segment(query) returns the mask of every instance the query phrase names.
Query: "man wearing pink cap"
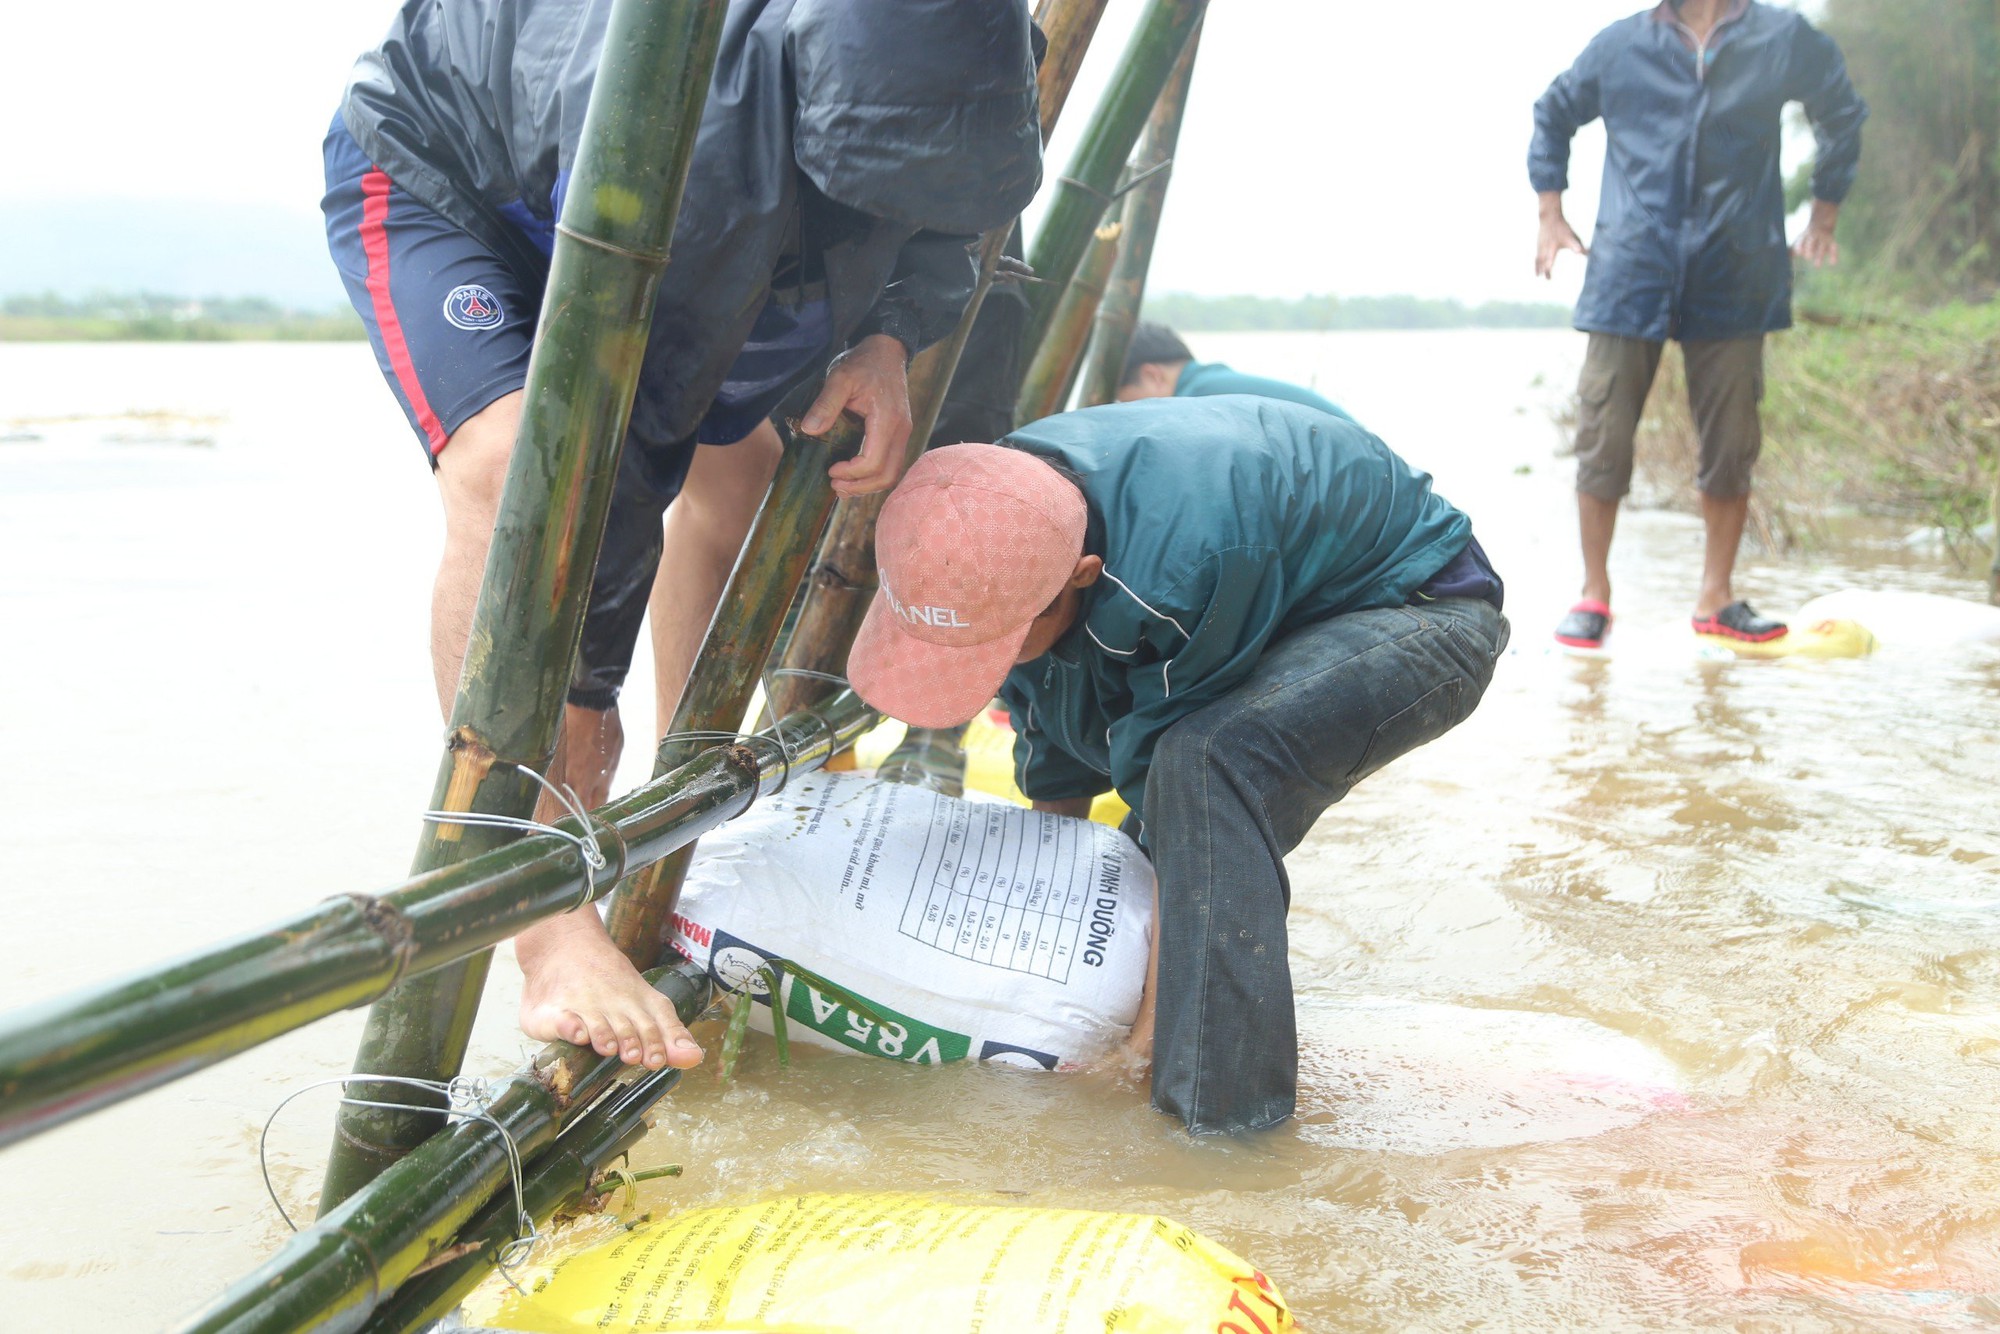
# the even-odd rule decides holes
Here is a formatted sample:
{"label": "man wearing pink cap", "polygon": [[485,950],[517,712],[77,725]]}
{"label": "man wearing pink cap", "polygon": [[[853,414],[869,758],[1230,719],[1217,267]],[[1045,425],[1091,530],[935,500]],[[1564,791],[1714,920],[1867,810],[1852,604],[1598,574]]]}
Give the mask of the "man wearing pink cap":
{"label": "man wearing pink cap", "polygon": [[885,505],[876,537],[882,584],[848,664],[854,687],[877,708],[920,727],[963,724],[1000,693],[1014,716],[1018,783],[1039,809],[1082,817],[1096,795],[1114,788],[1135,812],[1127,827],[1153,855],[1160,885],[1153,980],[1133,1035],[1136,1048],[1151,1046],[1153,1102],[1199,1132],[1230,1132],[1276,1126],[1295,1109],[1297,1053],[1285,924],[1290,891],[1282,859],[1357,780],[1460,723],[1479,702],[1507,638],[1500,582],[1472,537],[1469,519],[1431,491],[1430,481],[1359,426],[1304,405],[1239,395],[1112,404],[1033,422],[996,445],[957,445],[925,454]]}

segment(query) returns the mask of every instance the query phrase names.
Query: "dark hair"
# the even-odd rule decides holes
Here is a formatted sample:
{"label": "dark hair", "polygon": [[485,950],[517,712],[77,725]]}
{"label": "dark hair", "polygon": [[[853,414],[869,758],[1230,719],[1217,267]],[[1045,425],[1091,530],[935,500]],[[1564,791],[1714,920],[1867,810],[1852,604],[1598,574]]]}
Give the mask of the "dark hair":
{"label": "dark hair", "polygon": [[1083,490],[1083,478],[1078,472],[1062,461],[1059,457],[1044,453],[1009,437],[1003,437],[995,443],[998,447],[1026,454],[1048,467],[1066,481],[1079,489]]}
{"label": "dark hair", "polygon": [[1122,372],[1120,387],[1132,384],[1138,377],[1141,367],[1150,364],[1168,364],[1193,360],[1193,354],[1179,336],[1166,325],[1155,322],[1141,322],[1135,328]]}

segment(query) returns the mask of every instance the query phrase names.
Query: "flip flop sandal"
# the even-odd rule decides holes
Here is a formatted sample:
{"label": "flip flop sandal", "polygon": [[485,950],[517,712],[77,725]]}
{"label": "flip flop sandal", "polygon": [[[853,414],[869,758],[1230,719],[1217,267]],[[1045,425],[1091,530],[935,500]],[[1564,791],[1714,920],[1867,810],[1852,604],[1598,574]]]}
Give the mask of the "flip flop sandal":
{"label": "flip flop sandal", "polygon": [[1784,637],[1789,632],[1786,623],[1757,615],[1746,601],[1740,600],[1727,605],[1711,616],[1692,618],[1692,627],[1697,634],[1713,636],[1751,643],[1764,643]]}
{"label": "flip flop sandal", "polygon": [[1600,649],[1613,619],[1609,605],[1593,599],[1586,599],[1578,602],[1571,608],[1556,628],[1554,636],[1558,642],[1568,646],[1589,649]]}

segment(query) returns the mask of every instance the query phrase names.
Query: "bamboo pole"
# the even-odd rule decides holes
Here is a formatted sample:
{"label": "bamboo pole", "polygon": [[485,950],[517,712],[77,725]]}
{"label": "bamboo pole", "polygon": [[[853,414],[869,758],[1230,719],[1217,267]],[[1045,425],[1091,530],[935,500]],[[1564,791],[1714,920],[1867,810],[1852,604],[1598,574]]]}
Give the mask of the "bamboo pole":
{"label": "bamboo pole", "polygon": [[[557,1142],[529,1165],[523,1191],[526,1210],[539,1226],[559,1213],[594,1207],[599,1176],[648,1131],[647,1112],[674,1084],[681,1072],[670,1069],[647,1073],[627,1089],[606,1097],[566,1128]],[[500,1251],[516,1237],[516,1214],[511,1191],[495,1199],[458,1234],[458,1242],[446,1256],[407,1280],[379,1307],[365,1329],[368,1334],[405,1334],[428,1329],[452,1310],[496,1266]]]}
{"label": "bamboo pole", "polygon": [[1042,138],[1045,146],[1061,114],[1107,4],[1109,0],[1042,0],[1035,12],[1035,22],[1041,27],[1048,44],[1038,73],[1038,105]]}
{"label": "bamboo pole", "polygon": [[1115,401],[1143,299],[1150,262],[1163,210],[1201,34],[1201,25],[1197,23],[1157,100],[1131,168],[1134,179],[1143,177],[1125,198],[1121,220],[1124,228],[1118,261],[1099,307],[1081,382],[1078,406],[1094,406]]}
{"label": "bamboo pole", "polygon": [[[832,462],[854,456],[862,437],[859,419],[845,413],[824,439],[796,433],[789,439],[770,488],[711,621],[692,672],[656,758],[656,774],[676,766],[696,743],[675,739],[676,734],[720,731],[735,734],[740,728],[807,565],[825,529],[835,500],[826,471]],[[666,931],[694,850],[692,842],[621,884],[611,900],[607,923],[613,940],[637,967],[650,967],[666,948]]]}
{"label": "bamboo pole", "polygon": [[[529,836],[470,860],[417,876],[379,896],[345,895],[256,932],[158,968],[0,1018],[0,1147],[214,1063],[340,1009],[370,1002],[402,978],[441,968],[509,937],[531,922],[580,905],[593,881],[576,846],[555,834]],[[781,788],[790,774],[814,770],[865,732],[877,716],[849,691],[815,711],[790,715],[752,744],[716,744],[674,771],[594,811],[591,820],[613,864],[593,882],[601,893],[624,871],[648,865]],[[581,832],[569,819],[556,826]]]}
{"label": "bamboo pole", "polygon": [[[887,492],[839,499],[807,575],[807,592],[797,622],[779,654],[780,668],[828,674],[839,674],[874,587],[873,531]],[[950,336],[912,359],[909,378],[912,426],[905,467],[923,451],[934,428],[951,378],[979,308],[992,282],[1008,229],[990,231],[981,241],[978,278],[971,301]],[[832,692],[832,683],[801,675],[774,675],[769,683],[769,716],[782,716]]]}
{"label": "bamboo pole", "polygon": [[[531,815],[541,790],[517,765],[545,772],[551,757],[649,327],[725,17],[725,6],[695,0],[614,0],[570,190],[562,211],[514,449],[469,639],[433,808]],[[371,1014],[356,1058],[356,1071],[433,1079],[448,1078],[460,1068],[490,959],[483,952],[397,989]],[[344,1106],[339,1114],[321,1204],[329,1209],[429,1134],[433,1115]],[[414,870],[442,868],[510,840],[510,831],[433,824],[422,835]],[[356,1089],[374,1100],[435,1106],[438,1101],[389,1084]]]}
{"label": "bamboo pole", "polygon": [[1062,410],[1078,373],[1094,319],[1120,251],[1121,223],[1111,222],[1097,230],[1090,251],[1057,306],[1046,335],[1028,369],[1014,410],[1017,422],[1034,421]]}
{"label": "bamboo pole", "polygon": [[[806,598],[795,627],[779,658],[782,667],[839,675],[877,584],[873,532],[885,493],[839,500],[808,577]],[[982,238],[978,257],[979,275],[972,297],[951,336],[914,358],[909,381],[912,408],[911,459],[927,448],[963,350],[995,275],[1011,226],[994,229]],[[1035,16],[1049,43],[1038,73],[1039,117],[1044,145],[1057,123],[1108,0],[1043,0]],[[806,676],[778,676],[771,683],[770,715],[782,716],[828,694],[832,685]]]}
{"label": "bamboo pole", "polygon": [[[297,1233],[275,1255],[177,1328],[184,1334],[286,1334],[298,1330],[357,1331],[393,1292],[438,1257],[453,1258],[460,1229],[490,1201],[497,1201],[511,1223],[518,1218],[506,1141],[509,1137],[525,1162],[554,1143],[563,1124],[577,1118],[609,1090],[624,1067],[618,1057],[602,1057],[586,1047],[554,1042],[503,1083],[487,1110],[504,1132],[486,1121],[467,1119],[442,1128],[304,1231]],[[672,1000],[684,1023],[696,1019],[709,1003],[711,987],[702,969],[686,964],[649,973],[647,980]]]}
{"label": "bamboo pole", "polygon": [[1030,314],[1021,347],[1030,354],[1041,347],[1054,316],[1056,304],[1085,256],[1124,166],[1187,38],[1205,10],[1205,0],[1151,0],[1127,44],[1122,60],[1055,192],[1028,258],[1041,283],[1028,291]]}

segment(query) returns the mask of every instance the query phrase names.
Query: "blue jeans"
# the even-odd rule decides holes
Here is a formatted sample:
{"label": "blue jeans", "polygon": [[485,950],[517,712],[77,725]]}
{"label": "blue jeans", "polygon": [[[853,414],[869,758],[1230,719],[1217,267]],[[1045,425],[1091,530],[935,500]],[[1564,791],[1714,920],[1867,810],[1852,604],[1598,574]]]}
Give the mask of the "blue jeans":
{"label": "blue jeans", "polygon": [[1296,1102],[1297,1044],[1286,927],[1290,889],[1282,859],[1358,780],[1464,721],[1481,699],[1509,634],[1501,611],[1481,599],[1449,598],[1430,603],[1336,616],[1293,633],[1268,649],[1249,678],[1224,698],[1177,722],[1156,747],[1147,785],[1146,830],[1158,876],[1160,952],[1152,1078],[1153,1102],[1197,1132],[1231,1132],[1271,1127],[1291,1117]]}

